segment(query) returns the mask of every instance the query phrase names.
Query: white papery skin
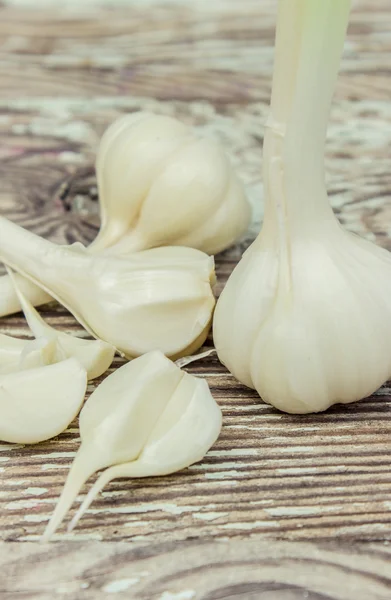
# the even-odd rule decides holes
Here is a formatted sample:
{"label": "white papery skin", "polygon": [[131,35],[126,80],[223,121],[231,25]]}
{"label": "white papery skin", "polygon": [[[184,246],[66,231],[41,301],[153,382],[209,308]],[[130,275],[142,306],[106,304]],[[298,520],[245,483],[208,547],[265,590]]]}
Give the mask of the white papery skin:
{"label": "white papery skin", "polygon": [[[96,166],[101,216],[101,228],[97,237],[87,250],[92,253],[106,252],[115,255],[123,255],[151,248],[170,245],[192,247],[211,255],[215,254],[229,247],[245,233],[251,220],[251,210],[242,185],[221,146],[215,140],[197,137],[193,130],[174,118],[143,112],[138,112],[118,118],[104,133],[98,151]],[[8,277],[0,277],[0,317],[20,310],[20,306]],[[49,302],[53,299],[40,288],[21,278],[22,291],[35,306]]]}
{"label": "white papery skin", "polygon": [[104,380],[87,401],[80,414],[80,432],[82,444],[72,466],[59,501],[43,537],[43,541],[48,541],[63,519],[86,480],[97,470],[110,466],[99,478],[72,522],[72,528],[96,495],[108,481],[116,477],[143,477],[168,474],[184,468],[202,459],[219,435],[222,422],[221,411],[211,395],[207,383],[182,371],[160,352],[150,352],[120,368]]}
{"label": "white papery skin", "polygon": [[391,376],[391,258],[388,252],[343,230],[332,213],[325,190],[323,156],[328,116],[351,3],[347,0],[280,0],[278,19],[275,68],[270,118],[264,144],[264,175],[266,206],[263,228],[258,238],[246,252],[231,276],[217,304],[214,323],[214,339],[219,358],[241,382],[255,389],[265,401],[286,412],[303,413],[323,411],[333,404],[353,402],[371,394]]}
{"label": "white papery skin", "polygon": [[127,357],[134,357],[156,349],[173,358],[190,354],[201,346],[209,332],[215,301],[211,287],[215,281],[213,258],[195,249],[176,247],[165,247],[148,250],[123,258],[90,254],[80,243],[70,247],[56,245],[0,217],[0,260],[40,286],[66,307],[91,334],[113,346]]}
{"label": "white papery skin", "polygon": [[87,384],[86,370],[73,358],[51,365],[40,367],[0,376],[0,440],[15,443],[37,443],[51,438],[63,432],[77,415],[83,402]]}

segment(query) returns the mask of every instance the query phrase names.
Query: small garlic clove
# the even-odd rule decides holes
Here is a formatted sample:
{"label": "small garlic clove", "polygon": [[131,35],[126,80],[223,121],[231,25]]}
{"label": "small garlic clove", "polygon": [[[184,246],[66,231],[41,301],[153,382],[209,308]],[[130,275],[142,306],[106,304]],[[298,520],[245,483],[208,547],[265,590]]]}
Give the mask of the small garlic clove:
{"label": "small garlic clove", "polygon": [[[225,201],[221,204],[213,215],[193,230],[186,232],[183,237],[179,236],[175,243],[178,245],[198,248],[205,251],[209,254],[213,255],[221,252],[235,243],[247,229],[251,220],[251,211],[250,206],[246,198],[243,186],[234,172],[232,172],[227,187]],[[235,218],[228,219],[226,215],[235,216]],[[239,211],[238,206],[242,207]]]}
{"label": "small garlic clove", "polygon": [[[221,413],[210,393],[206,383],[186,374],[160,352],[155,350],[125,365],[104,380],[87,401],[80,415],[80,430],[82,445],[71,468],[60,499],[42,539],[48,540],[60,524],[85,481],[97,470],[113,465],[138,461],[142,455],[150,469],[157,471],[160,451],[165,458],[165,465],[161,468],[162,474],[189,464],[189,460],[199,460],[217,437],[221,426]],[[174,443],[170,445],[171,435]]]}
{"label": "small garlic clove", "polygon": [[[121,117],[108,128],[102,138],[98,151],[96,167],[102,224],[100,231],[92,246],[96,250],[111,247],[129,232],[133,230],[145,197],[162,167],[185,143],[189,134],[187,127],[175,119],[164,116],[157,116],[142,112]],[[140,239],[135,246],[129,239],[129,250],[139,250],[147,247]],[[166,220],[165,212],[161,206],[158,213]],[[169,219],[165,222],[169,225]]]}
{"label": "small garlic clove", "polygon": [[85,340],[72,335],[57,331],[46,323],[32,305],[30,301],[23,294],[19,285],[20,279],[17,279],[11,269],[7,268],[8,275],[14,286],[17,297],[29,326],[36,338],[52,339],[54,342],[53,350],[50,355],[46,353],[46,364],[51,364],[69,358],[76,358],[82,366],[87,372],[88,379],[91,380],[105,373],[112,363],[115,351],[114,347],[100,340]]}
{"label": "small garlic clove", "polygon": [[83,367],[87,372],[88,380],[92,380],[104,374],[112,364],[115,352],[115,348],[111,345],[99,339],[92,340],[84,339],[62,332],[57,332],[57,338],[59,346],[67,358],[75,358]]}
{"label": "small garlic clove", "polygon": [[157,348],[168,356],[175,358],[194,352],[202,345],[209,331],[215,303],[212,287],[215,282],[214,259],[199,251],[188,248],[156,248],[121,258],[90,254],[83,248],[57,246],[0,217],[0,257],[7,264],[47,290],[72,313],[79,322],[95,337],[107,342],[128,357],[135,357]]}
{"label": "small garlic clove", "polygon": [[185,373],[175,392],[170,400],[137,459],[133,461],[115,465],[105,470],[99,477],[91,489],[68,527],[68,531],[72,530],[101,490],[112,480],[116,478],[163,476],[179,471],[201,460],[218,438],[222,424],[222,413],[211,394],[206,381],[199,379]]}
{"label": "small garlic clove", "polygon": [[37,443],[51,438],[64,431],[76,416],[83,402],[87,383],[86,372],[75,359],[68,360],[55,364],[0,376],[0,439],[7,442],[18,443]]}

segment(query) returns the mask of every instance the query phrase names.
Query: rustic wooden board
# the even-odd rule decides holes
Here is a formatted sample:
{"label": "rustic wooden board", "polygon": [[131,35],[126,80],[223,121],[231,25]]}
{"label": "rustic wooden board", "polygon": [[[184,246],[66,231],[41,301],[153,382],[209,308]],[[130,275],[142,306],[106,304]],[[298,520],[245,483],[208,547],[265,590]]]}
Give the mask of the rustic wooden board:
{"label": "rustic wooden board", "polygon": [[378,543],[363,544],[307,543],[276,542],[272,544],[261,540],[237,539],[211,542],[199,539],[180,543],[151,544],[143,547],[137,544],[97,542],[81,543],[64,542],[47,547],[36,544],[8,544],[4,553],[0,555],[1,571],[7,582],[7,588],[0,584],[1,600],[38,598],[42,600],[57,598],[96,600],[111,598],[135,598],[139,600],[377,600],[389,600],[391,580],[389,567],[391,559],[391,547]]}
{"label": "rustic wooden board", "polygon": [[[124,597],[174,599],[199,598],[347,598],[391,598],[388,541],[391,537],[391,388],[386,385],[370,398],[355,405],[331,408],[326,414],[295,417],[281,414],[262,403],[255,393],[238,384],[213,357],[190,367],[188,371],[206,377],[224,413],[224,429],[218,442],[202,463],[174,476],[140,481],[116,480],[97,499],[73,535],[57,533],[59,544],[49,548],[32,543],[42,534],[78,445],[77,421],[60,437],[34,447],[0,445],[0,566],[0,594],[2,598],[104,597],[113,590]],[[167,3],[156,0],[66,2],[6,0],[0,5],[0,213],[57,242],[91,241],[99,223],[93,163],[97,142],[106,125],[120,114],[142,108],[176,116],[223,141],[245,182],[254,208],[254,225],[243,243],[216,258],[220,290],[262,219],[261,146],[270,92],[276,0],[173,0]],[[390,47],[391,9],[388,0],[356,0],[330,124],[327,152],[328,186],[333,207],[345,226],[391,250],[391,112]],[[81,335],[81,328],[62,308],[52,305],[42,311],[52,325]],[[0,321],[0,331],[18,336],[29,335],[21,314]],[[136,561],[137,569],[125,565]]]}

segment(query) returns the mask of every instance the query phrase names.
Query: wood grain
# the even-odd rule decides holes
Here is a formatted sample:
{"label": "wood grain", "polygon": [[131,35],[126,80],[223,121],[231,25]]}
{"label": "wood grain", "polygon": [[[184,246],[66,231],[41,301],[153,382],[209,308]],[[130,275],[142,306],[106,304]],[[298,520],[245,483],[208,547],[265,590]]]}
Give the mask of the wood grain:
{"label": "wood grain", "polygon": [[[0,545],[0,568],[6,583],[0,585],[1,600],[19,598],[23,600],[69,598],[99,600],[106,598],[136,598],[142,600],[328,600],[389,600],[391,581],[389,566],[391,558],[390,546],[379,544],[292,543],[237,539],[232,542],[225,540],[215,542],[196,540],[179,543],[153,544],[147,546],[93,542],[87,543],[65,542],[47,547],[29,543]],[[41,572],[41,576],[37,578],[37,565],[47,565]]]}
{"label": "wood grain", "polygon": [[[350,406],[337,406],[320,415],[286,416],[265,405],[255,393],[238,384],[212,356],[187,370],[207,379],[224,413],[223,435],[203,462],[173,476],[139,481],[119,480],[111,483],[92,506],[73,534],[57,533],[59,543],[47,548],[36,544],[57,499],[79,443],[77,421],[60,437],[36,446],[0,445],[0,583],[0,598],[111,597],[110,581],[119,596],[168,600],[233,598],[292,599],[382,599],[391,598],[389,542],[391,538],[391,388],[387,384],[369,399]],[[108,123],[124,112],[145,109],[177,116],[202,132],[221,140],[244,181],[254,209],[254,223],[243,242],[216,258],[220,289],[259,227],[262,217],[261,148],[270,92],[276,0],[209,0],[161,2],[157,0],[67,2],[55,5],[49,0],[33,1],[5,0],[0,7],[0,211],[4,215],[57,242],[91,241],[96,234],[99,218],[93,162],[99,137]],[[342,224],[391,250],[391,87],[389,57],[391,46],[391,9],[388,0],[359,0],[355,3],[330,123],[326,161],[331,202]],[[83,336],[80,326],[61,308],[52,304],[41,311],[51,325]],[[0,331],[18,336],[29,335],[24,319],[17,315],[0,321]]]}

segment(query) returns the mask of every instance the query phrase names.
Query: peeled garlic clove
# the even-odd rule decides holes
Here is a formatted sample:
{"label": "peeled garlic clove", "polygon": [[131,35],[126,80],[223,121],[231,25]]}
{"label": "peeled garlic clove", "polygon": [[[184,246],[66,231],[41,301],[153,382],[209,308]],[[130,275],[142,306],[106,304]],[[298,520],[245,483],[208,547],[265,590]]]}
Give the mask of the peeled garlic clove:
{"label": "peeled garlic clove", "polygon": [[110,253],[122,253],[165,245],[190,245],[209,254],[213,254],[225,249],[243,235],[250,223],[251,211],[242,186],[220,145],[211,140],[198,138],[191,129],[174,118],[141,112],[123,117],[114,122],[105,133],[100,144],[96,166],[102,217],[101,231],[91,246],[93,250],[110,248]]}
{"label": "peeled garlic clove", "polygon": [[137,356],[157,348],[167,355],[175,358],[195,351],[202,345],[209,331],[215,301],[211,287],[215,280],[213,259],[201,252],[190,248],[160,248],[137,253],[126,258],[92,255],[80,246],[66,247],[53,244],[0,217],[0,254],[1,260],[48,291],[75,316],[78,321],[95,337],[105,341],[129,357]]}
{"label": "peeled garlic clove", "polygon": [[44,535],[45,540],[49,539],[61,522],[83,484],[93,472],[107,466],[137,461],[143,456],[148,469],[158,469],[160,452],[166,464],[160,468],[161,473],[186,466],[193,457],[198,461],[216,439],[221,427],[221,413],[204,382],[184,373],[161,353],[156,351],[147,354],[125,365],[106,378],[88,399],[80,415],[80,432],[82,444],[70,471],[61,497]]}
{"label": "peeled garlic clove", "polygon": [[91,380],[105,373],[112,363],[115,351],[114,347],[100,340],[89,340],[81,339],[72,335],[57,331],[46,323],[32,305],[30,301],[23,294],[19,286],[19,281],[9,268],[7,268],[8,275],[14,286],[16,294],[28,324],[31,330],[37,339],[43,338],[47,340],[53,340],[54,344],[54,350],[51,356],[47,356],[47,364],[58,362],[67,358],[76,358],[82,366],[87,372],[88,379]]}
{"label": "peeled garlic clove", "polygon": [[76,416],[83,402],[87,383],[86,373],[76,360],[71,359],[55,364],[0,376],[0,439],[7,442],[18,443],[37,443],[51,438],[64,431]]}
{"label": "peeled garlic clove", "polygon": [[183,469],[201,460],[218,438],[222,424],[222,418],[221,411],[210,392],[207,382],[185,373],[175,392],[170,400],[137,459],[133,461],[115,465],[105,470],[100,476],[87,495],[80,508],[71,522],[68,531],[72,530],[101,490],[112,480],[116,478],[161,476],[173,473]]}
{"label": "peeled garlic clove", "polygon": [[264,144],[264,171],[266,206],[263,228],[259,237],[247,251],[227,283],[216,308],[214,326],[214,339],[219,358],[240,381],[256,389],[265,401],[286,412],[303,413],[322,411],[336,403],[348,403],[368,396],[391,376],[391,256],[388,252],[343,230],[332,213],[324,185],[324,143],[330,105],[348,19],[350,4],[347,0],[322,0],[321,4],[308,0],[281,0],[278,19],[276,57],[271,113]]}

